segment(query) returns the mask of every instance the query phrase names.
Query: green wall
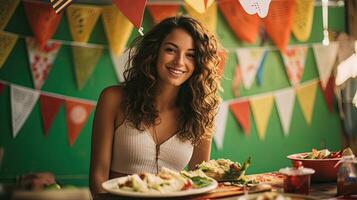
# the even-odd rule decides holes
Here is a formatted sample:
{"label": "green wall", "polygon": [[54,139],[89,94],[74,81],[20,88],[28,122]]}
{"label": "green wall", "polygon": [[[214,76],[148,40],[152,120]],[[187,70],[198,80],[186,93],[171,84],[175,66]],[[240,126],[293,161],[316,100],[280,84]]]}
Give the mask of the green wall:
{"label": "green wall", "polygon": [[[0,95],[0,145],[4,148],[5,152],[0,172],[0,182],[12,182],[17,175],[31,172],[44,171],[50,171],[56,174],[57,180],[63,184],[87,185],[89,168],[91,127],[94,113],[93,111],[73,146],[68,146],[64,107],[62,106],[54,121],[46,138],[43,133],[38,102],[16,138],[12,138],[11,119],[10,96],[9,86]],[[249,156],[253,158],[248,173],[256,173],[274,170],[290,165],[285,155],[297,152],[308,151],[313,147],[319,148],[326,147],[332,150],[340,149],[340,126],[336,104],[332,113],[328,112],[320,89],[318,89],[313,114],[311,127],[306,124],[300,107],[296,100],[292,118],[289,136],[284,138],[276,108],[273,107],[266,133],[266,140],[261,142],[258,138],[255,124],[251,115],[251,129],[250,136],[246,137],[230,112],[227,121],[223,150],[218,151],[214,143],[212,146],[212,158],[227,158],[241,162]],[[76,88],[70,46],[62,45],[49,76],[41,90],[93,100],[97,100],[101,90],[107,86],[116,84],[117,80],[107,48],[99,61],[92,76],[84,88],[80,92]],[[23,38],[19,38],[11,54],[0,71],[0,79],[28,87],[33,88],[29,67],[26,46]],[[275,50],[271,50],[268,54],[264,65],[263,86],[258,86],[254,84],[250,90],[240,88],[240,92],[243,97],[264,92],[273,91],[290,86],[283,66],[280,54]],[[225,48],[230,50],[228,60],[225,67],[222,83],[224,90],[222,96],[224,100],[232,99],[233,97],[230,87],[234,68],[237,63],[234,48],[246,45],[236,39],[221,14],[219,12],[218,17],[217,34]],[[27,36],[32,36],[21,2],[5,30]],[[345,15],[344,8],[330,7],[329,26],[333,31],[345,31]],[[321,8],[316,6],[312,33],[308,43],[318,42],[322,40],[322,31]],[[318,74],[311,47],[309,50],[302,82],[317,78]],[[106,44],[107,43],[101,19],[96,25],[90,39],[90,43]],[[71,40],[67,20],[64,15],[53,38],[61,40]],[[152,21],[147,11],[144,17],[144,31],[152,27]],[[131,40],[139,34],[133,31]],[[297,43],[292,36],[290,43]]]}

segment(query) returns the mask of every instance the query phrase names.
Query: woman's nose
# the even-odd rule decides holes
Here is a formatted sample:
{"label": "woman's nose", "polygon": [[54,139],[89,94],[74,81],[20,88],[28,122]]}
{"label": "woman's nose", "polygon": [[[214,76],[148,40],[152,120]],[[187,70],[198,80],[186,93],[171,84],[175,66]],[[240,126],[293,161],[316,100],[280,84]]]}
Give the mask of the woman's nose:
{"label": "woman's nose", "polygon": [[182,54],[176,54],[175,60],[175,64],[180,66],[184,65],[184,55]]}

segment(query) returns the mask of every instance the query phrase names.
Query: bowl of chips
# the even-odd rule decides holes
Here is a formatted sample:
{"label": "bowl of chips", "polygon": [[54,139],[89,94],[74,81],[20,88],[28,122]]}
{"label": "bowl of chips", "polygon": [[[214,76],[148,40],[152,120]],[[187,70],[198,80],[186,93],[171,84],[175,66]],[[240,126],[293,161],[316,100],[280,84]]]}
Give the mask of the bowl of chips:
{"label": "bowl of chips", "polygon": [[314,149],[310,152],[298,153],[287,156],[287,158],[291,160],[293,166],[301,160],[303,167],[315,169],[315,172],[310,179],[314,182],[325,182],[336,181],[337,177],[337,173],[339,168],[339,162],[344,155],[353,155],[351,148],[347,148],[339,151],[329,151],[328,149],[324,149],[320,150]]}

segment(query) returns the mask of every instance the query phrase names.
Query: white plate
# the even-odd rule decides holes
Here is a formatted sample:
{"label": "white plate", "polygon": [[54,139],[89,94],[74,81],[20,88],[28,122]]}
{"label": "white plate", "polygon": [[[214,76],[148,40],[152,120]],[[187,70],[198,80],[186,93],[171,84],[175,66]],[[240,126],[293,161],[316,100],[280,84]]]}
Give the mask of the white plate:
{"label": "white plate", "polygon": [[103,189],[112,194],[124,196],[145,198],[145,197],[149,198],[156,197],[178,197],[183,196],[194,195],[208,192],[216,188],[218,185],[217,180],[216,182],[213,178],[211,184],[205,187],[196,189],[191,189],[182,191],[166,193],[146,193],[123,190],[118,187],[118,183],[124,183],[127,179],[129,177],[125,176],[127,177],[122,177],[108,180],[108,181],[102,183],[102,185]]}
{"label": "white plate", "polygon": [[263,194],[275,195],[275,199],[279,199],[277,198],[276,197],[276,195],[281,195],[279,196],[284,198],[282,199],[299,200],[318,200],[318,198],[312,196],[296,194],[287,193],[271,192],[267,192],[265,193],[261,193],[245,195],[239,197],[238,200],[254,200],[258,199],[259,196],[261,198],[265,195]]}

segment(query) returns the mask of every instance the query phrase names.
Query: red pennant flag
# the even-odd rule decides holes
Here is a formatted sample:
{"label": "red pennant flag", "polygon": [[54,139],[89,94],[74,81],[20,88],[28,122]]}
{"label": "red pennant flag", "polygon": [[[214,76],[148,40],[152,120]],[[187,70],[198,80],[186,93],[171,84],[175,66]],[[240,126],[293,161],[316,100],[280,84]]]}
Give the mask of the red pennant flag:
{"label": "red pennant flag", "polygon": [[325,89],[324,90],[321,81],[319,82],[320,88],[323,93],[324,98],[328,108],[329,112],[332,112],[333,110],[334,92],[335,83],[335,79],[334,76],[332,76],[330,77]]}
{"label": "red pennant flag", "polygon": [[249,101],[239,101],[241,102],[232,103],[229,105],[230,109],[237,121],[241,126],[246,136],[249,136],[250,130],[250,116]]}
{"label": "red pennant flag", "polygon": [[33,33],[34,34],[37,41],[39,43],[39,47],[42,49],[44,48],[46,44],[48,39],[51,39],[57,28],[61,19],[62,14],[56,14],[52,7],[48,4],[40,2],[29,2],[25,1],[27,2],[23,2],[25,10],[25,12]]}
{"label": "red pennant flag", "polygon": [[84,125],[88,118],[92,109],[93,109],[94,105],[82,101],[66,99],[65,101],[66,113],[66,117],[67,127],[69,139],[69,144],[72,146],[74,143]]}
{"label": "red pennant flag", "polygon": [[208,0],[204,0],[205,9],[206,7],[207,9]]}
{"label": "red pennant flag", "polygon": [[147,7],[149,12],[152,17],[155,24],[157,24],[163,20],[164,19],[169,17],[176,16],[176,15],[179,10],[179,5],[148,5]]}
{"label": "red pennant flag", "polygon": [[221,77],[224,71],[224,68],[227,57],[227,52],[225,51],[220,51],[218,52],[218,56],[219,56],[221,60],[218,66],[218,75]]}
{"label": "red pennant flag", "polygon": [[147,0],[112,0],[112,4],[113,2],[117,7],[131,22],[137,29],[140,29],[141,27],[144,11]]}
{"label": "red pennant flag", "polygon": [[63,102],[63,99],[58,98],[41,94],[40,97],[40,108],[42,119],[45,136],[48,136],[48,131],[55,117],[59,110],[59,109]]}
{"label": "red pennant flag", "polygon": [[0,82],[0,94],[2,92],[5,87],[5,84],[4,84]]}
{"label": "red pennant flag", "polygon": [[295,0],[290,0],[286,1],[272,1],[269,10],[267,17],[263,19],[264,26],[267,33],[278,48],[281,52],[285,53],[286,52],[289,41],[293,23],[293,19],[295,10]]}
{"label": "red pennant flag", "polygon": [[231,28],[236,36],[238,38],[246,42],[251,43],[255,43],[259,33],[259,29],[260,21],[259,17],[256,15],[250,15],[246,13],[246,12],[241,5],[238,0],[226,0],[222,1],[218,1],[218,5],[221,12]]}

